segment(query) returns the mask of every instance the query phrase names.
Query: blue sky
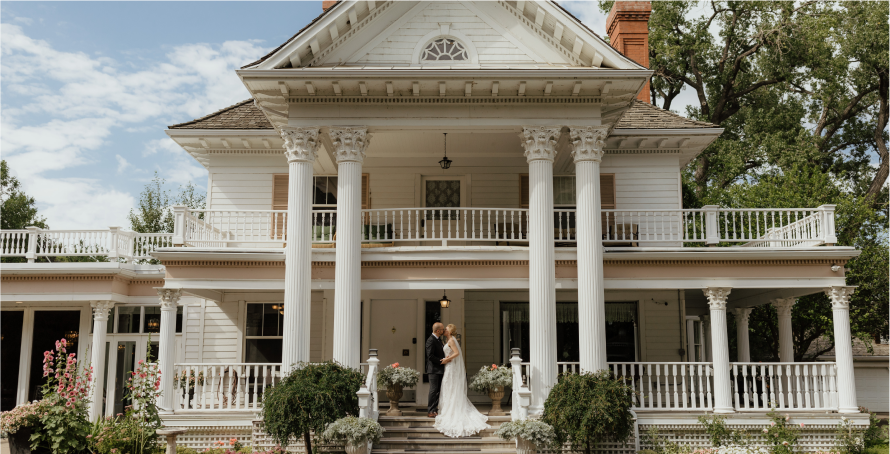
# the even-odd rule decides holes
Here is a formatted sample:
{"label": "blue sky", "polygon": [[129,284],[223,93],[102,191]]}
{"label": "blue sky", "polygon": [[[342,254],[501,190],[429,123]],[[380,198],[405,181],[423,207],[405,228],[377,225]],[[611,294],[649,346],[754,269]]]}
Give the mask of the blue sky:
{"label": "blue sky", "polygon": [[[321,1],[252,2],[3,2],[0,9],[2,58],[0,66],[0,156],[7,161],[52,228],[103,228],[114,225],[128,227],[126,217],[145,185],[158,171],[172,192],[190,181],[206,191],[207,172],[164,134],[165,126],[199,117],[250,97],[233,70],[256,59],[289,38],[321,12]],[[593,2],[561,2],[598,33],[604,34],[604,17]]]}

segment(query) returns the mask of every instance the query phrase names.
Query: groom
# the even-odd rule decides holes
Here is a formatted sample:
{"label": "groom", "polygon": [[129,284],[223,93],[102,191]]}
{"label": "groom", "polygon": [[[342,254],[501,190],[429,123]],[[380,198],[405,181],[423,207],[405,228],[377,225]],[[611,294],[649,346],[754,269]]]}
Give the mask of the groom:
{"label": "groom", "polygon": [[444,333],[444,324],[437,322],[432,327],[433,332],[426,342],[426,374],[428,375],[430,384],[428,402],[428,417],[433,418],[438,415],[438,407],[440,391],[445,367],[441,362],[445,357],[442,337]]}

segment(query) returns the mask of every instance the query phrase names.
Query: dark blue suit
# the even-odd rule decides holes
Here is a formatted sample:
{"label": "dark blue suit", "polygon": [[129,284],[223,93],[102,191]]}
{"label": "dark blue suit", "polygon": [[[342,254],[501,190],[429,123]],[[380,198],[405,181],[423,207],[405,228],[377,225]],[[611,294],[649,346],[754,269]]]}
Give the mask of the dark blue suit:
{"label": "dark blue suit", "polygon": [[426,342],[426,374],[428,375],[430,384],[428,404],[428,413],[437,413],[442,380],[444,373],[445,366],[440,361],[445,358],[442,340],[434,335],[431,335]]}

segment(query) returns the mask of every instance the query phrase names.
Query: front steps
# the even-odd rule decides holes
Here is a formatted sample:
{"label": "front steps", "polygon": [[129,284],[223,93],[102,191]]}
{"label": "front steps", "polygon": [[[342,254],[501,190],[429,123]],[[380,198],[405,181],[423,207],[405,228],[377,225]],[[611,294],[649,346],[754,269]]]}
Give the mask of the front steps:
{"label": "front steps", "polygon": [[412,454],[423,453],[446,454],[512,454],[516,453],[515,442],[502,440],[494,435],[494,431],[504,422],[510,421],[510,416],[489,417],[488,424],[493,428],[484,430],[471,437],[457,438],[449,438],[437,431],[433,426],[435,420],[426,416],[425,409],[415,409],[402,407],[403,416],[393,417],[384,415],[385,409],[381,408],[381,414],[378,421],[385,431],[382,439],[373,446],[372,454]]}

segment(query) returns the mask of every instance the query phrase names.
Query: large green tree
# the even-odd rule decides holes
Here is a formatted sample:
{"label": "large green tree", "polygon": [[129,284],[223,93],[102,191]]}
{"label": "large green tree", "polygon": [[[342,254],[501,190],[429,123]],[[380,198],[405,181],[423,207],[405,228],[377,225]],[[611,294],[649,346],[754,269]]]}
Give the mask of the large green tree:
{"label": "large green tree", "polygon": [[153,179],[147,184],[141,193],[136,210],[132,209],[128,215],[131,229],[136,232],[145,233],[172,233],[174,226],[173,213],[171,209],[172,205],[184,205],[194,209],[205,209],[205,196],[197,192],[197,188],[190,182],[185,186],[180,188],[179,193],[171,198],[169,191],[165,189],[165,181],[156,172]]}
{"label": "large green tree", "polygon": [[0,160],[0,203],[0,226],[3,230],[16,229],[23,229],[29,226],[35,226],[48,229],[45,218],[39,216],[34,198],[29,196],[22,190],[20,181],[11,174],[6,160]]}

